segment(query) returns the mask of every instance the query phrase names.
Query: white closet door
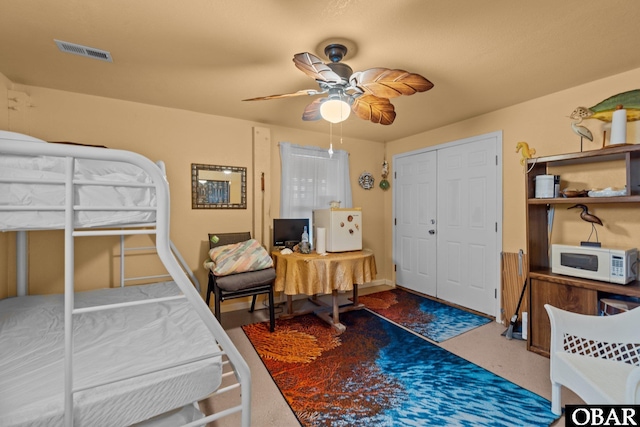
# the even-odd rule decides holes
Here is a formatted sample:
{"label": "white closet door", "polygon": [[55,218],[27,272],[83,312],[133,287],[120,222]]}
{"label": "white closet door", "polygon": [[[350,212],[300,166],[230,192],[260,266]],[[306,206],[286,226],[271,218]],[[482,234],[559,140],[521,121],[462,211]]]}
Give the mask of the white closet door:
{"label": "white closet door", "polygon": [[396,158],[393,165],[395,173],[394,185],[395,207],[395,246],[396,284],[432,296],[436,296],[436,275],[437,257],[435,228],[436,230],[437,172],[437,155],[435,151],[431,151],[402,157]]}
{"label": "white closet door", "polygon": [[437,212],[439,220],[437,233],[438,239],[438,275],[437,297],[490,315],[496,315],[496,290],[500,282],[498,276],[497,209],[497,181],[498,167],[496,163],[497,147],[496,136],[485,136],[471,142],[438,150],[438,191]]}

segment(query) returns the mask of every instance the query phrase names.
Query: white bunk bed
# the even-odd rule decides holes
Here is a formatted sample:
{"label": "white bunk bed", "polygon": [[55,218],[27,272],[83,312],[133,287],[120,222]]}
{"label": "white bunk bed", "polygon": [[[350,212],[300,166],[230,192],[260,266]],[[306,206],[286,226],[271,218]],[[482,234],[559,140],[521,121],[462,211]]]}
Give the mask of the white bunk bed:
{"label": "white bunk bed", "polygon": [[[172,426],[179,425],[198,426],[241,411],[241,426],[250,426],[250,373],[249,368],[188,277],[194,277],[169,239],[169,189],[162,169],[143,156],[122,150],[49,143],[11,132],[0,131],[0,231],[16,231],[17,296],[0,300],[0,426],[124,426],[134,424]],[[155,249],[171,280],[148,285],[130,286],[83,292],[74,292],[74,240],[79,237],[155,234]],[[27,295],[26,231],[64,229],[64,295]],[[205,418],[197,409],[197,401],[239,388],[240,402]]]}

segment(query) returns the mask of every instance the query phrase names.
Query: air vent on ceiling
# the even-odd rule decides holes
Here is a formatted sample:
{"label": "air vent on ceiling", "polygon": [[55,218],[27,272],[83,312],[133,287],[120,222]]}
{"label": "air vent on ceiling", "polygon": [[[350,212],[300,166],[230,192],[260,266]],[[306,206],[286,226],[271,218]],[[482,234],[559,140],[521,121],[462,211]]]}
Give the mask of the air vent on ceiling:
{"label": "air vent on ceiling", "polygon": [[105,61],[109,62],[113,62],[112,59],[111,54],[107,51],[102,50],[81,45],[58,40],[54,40],[60,51]]}

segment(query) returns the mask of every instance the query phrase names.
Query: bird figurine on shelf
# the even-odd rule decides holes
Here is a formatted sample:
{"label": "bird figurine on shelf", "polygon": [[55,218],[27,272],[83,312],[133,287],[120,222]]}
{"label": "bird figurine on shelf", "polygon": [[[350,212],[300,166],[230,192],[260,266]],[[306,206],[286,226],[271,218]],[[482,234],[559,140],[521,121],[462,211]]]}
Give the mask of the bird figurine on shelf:
{"label": "bird figurine on shelf", "polygon": [[584,126],[580,125],[584,118],[583,114],[586,114],[586,111],[582,110],[581,109],[578,113],[576,109],[570,117],[575,121],[571,123],[571,127],[574,132],[580,137],[580,152],[584,151],[583,150],[583,138],[590,140],[588,141],[593,141],[593,134],[589,129]]}
{"label": "bird figurine on shelf", "polygon": [[596,216],[590,213],[587,206],[583,204],[577,204],[568,208],[568,209],[579,208],[583,211],[580,214],[580,218],[585,221],[591,224],[592,230],[588,237],[587,241],[590,241],[592,235],[595,233],[596,237],[596,242],[599,242],[597,231],[594,224],[597,224],[603,227],[603,222]]}
{"label": "bird figurine on shelf", "polygon": [[536,150],[534,149],[529,147],[528,143],[526,142],[521,141],[516,144],[516,153],[521,152],[522,157],[520,160],[520,164],[524,166],[525,168],[525,173],[526,171],[526,167],[527,159],[532,158],[534,154],[535,156]]}

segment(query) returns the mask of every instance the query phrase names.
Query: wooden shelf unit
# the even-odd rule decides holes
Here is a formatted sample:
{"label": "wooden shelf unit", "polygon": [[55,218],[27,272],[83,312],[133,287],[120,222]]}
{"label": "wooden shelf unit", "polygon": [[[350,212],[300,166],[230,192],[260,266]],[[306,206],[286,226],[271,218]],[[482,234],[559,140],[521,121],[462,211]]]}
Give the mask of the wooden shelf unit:
{"label": "wooden shelf unit", "polygon": [[[526,234],[529,265],[528,294],[529,298],[528,349],[548,357],[550,344],[550,323],[543,306],[547,303],[563,309],[579,313],[597,315],[599,298],[608,295],[617,295],[633,297],[640,297],[640,283],[637,281],[627,285],[621,285],[566,276],[551,273],[549,256],[548,225],[548,206],[553,205],[584,203],[593,204],[640,204],[640,144],[609,147],[598,150],[528,159],[526,183],[527,206],[526,213]],[[535,198],[535,176],[548,174],[548,167],[586,164],[606,161],[619,161],[624,164],[626,175],[626,196],[608,197],[550,198],[545,199]]]}

